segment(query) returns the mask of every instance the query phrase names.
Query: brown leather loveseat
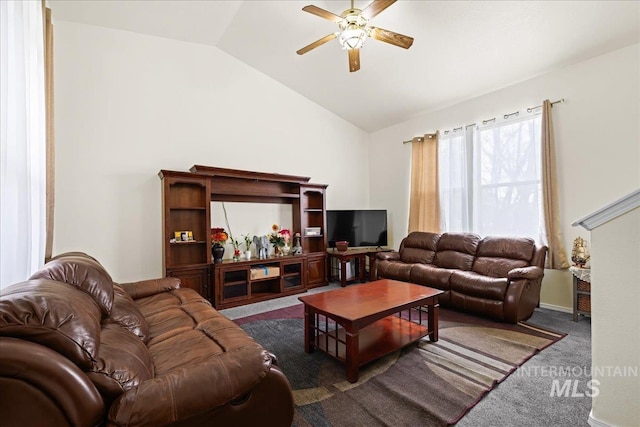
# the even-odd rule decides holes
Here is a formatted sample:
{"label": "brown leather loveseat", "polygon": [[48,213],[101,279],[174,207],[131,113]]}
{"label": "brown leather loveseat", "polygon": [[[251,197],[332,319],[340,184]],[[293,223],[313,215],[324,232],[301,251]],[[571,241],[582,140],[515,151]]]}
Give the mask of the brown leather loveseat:
{"label": "brown leather loveseat", "polygon": [[531,238],[501,237],[481,237],[472,233],[449,233],[439,234],[424,232],[412,232],[402,241],[398,252],[378,253],[373,277],[399,280],[436,288],[445,291],[438,299],[442,306],[491,318],[500,321],[513,323],[530,318],[539,302],[541,282],[544,274],[544,266],[547,250],[547,246],[537,246]]}
{"label": "brown leather loveseat", "polygon": [[179,279],[167,278],[117,285],[97,260],[81,253],[69,253],[54,258],[27,281],[3,289],[0,295],[0,426],[194,426],[198,425],[239,426],[259,425],[290,426],[293,418],[293,398],[288,380],[277,366],[274,357],[231,321],[219,313],[195,291],[180,287]]}

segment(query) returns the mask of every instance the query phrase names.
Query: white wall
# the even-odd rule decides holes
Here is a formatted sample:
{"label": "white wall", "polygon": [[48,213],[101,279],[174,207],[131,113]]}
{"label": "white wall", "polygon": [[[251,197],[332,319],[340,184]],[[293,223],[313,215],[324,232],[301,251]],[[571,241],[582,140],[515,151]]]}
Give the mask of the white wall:
{"label": "white wall", "polygon": [[640,354],[640,315],[638,309],[640,299],[640,208],[637,208],[591,231],[592,245],[591,302],[592,314],[592,364],[593,379],[600,382],[597,385],[599,393],[592,398],[592,409],[590,417],[597,422],[591,425],[628,426],[637,426],[640,422]]}
{"label": "white wall", "polygon": [[[69,22],[55,22],[56,153],[56,192],[54,254],[74,250],[85,251],[101,261],[117,282],[161,276],[162,270],[160,169],[187,171],[194,164],[312,177],[310,182],[328,184],[327,208],[368,206],[368,162],[355,159],[367,159],[369,135],[296,93],[216,48]],[[262,218],[273,210],[265,209],[267,213],[255,212],[260,224],[278,222],[281,218]],[[233,233],[251,232],[238,224]]]}
{"label": "white wall", "polygon": [[[588,238],[585,231],[570,227],[571,222],[603,205],[636,189],[640,183],[640,67],[640,45],[637,44],[476,98],[438,111],[428,112],[397,125],[372,134],[370,196],[371,205],[388,207],[393,223],[390,233],[391,245],[397,248],[401,239],[407,234],[410,161],[411,146],[401,142],[428,132],[450,129],[541,104],[544,99],[556,100],[562,98],[567,101],[553,108],[558,166],[560,209],[560,221],[568,254],[577,235]],[[543,303],[568,309],[572,306],[572,286],[570,272],[546,270],[541,297]],[[471,71],[468,78],[474,78]]]}

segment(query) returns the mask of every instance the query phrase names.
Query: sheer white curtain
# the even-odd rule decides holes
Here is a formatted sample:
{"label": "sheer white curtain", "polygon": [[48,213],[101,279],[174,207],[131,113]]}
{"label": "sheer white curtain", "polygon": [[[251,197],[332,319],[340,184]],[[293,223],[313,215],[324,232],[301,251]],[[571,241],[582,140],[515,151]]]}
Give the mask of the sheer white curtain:
{"label": "sheer white curtain", "polygon": [[42,5],[40,1],[10,1],[2,0],[0,6],[0,288],[26,279],[43,263],[45,246],[45,177],[46,167],[44,57],[44,47]]}
{"label": "sheer white curtain", "polygon": [[462,232],[470,231],[470,217],[471,211],[469,201],[469,178],[471,177],[469,160],[472,152],[472,140],[470,136],[472,129],[462,129],[442,134],[439,141],[438,160],[439,164],[444,166],[439,168],[439,186],[441,210],[441,229],[445,231]]}
{"label": "sheer white curtain", "polygon": [[546,244],[542,211],[541,184],[541,118],[539,113],[518,113],[516,117],[495,121],[485,125],[449,133],[442,136],[439,151],[440,190],[442,210],[442,231],[472,231],[482,236],[497,235],[532,237],[540,244]]}

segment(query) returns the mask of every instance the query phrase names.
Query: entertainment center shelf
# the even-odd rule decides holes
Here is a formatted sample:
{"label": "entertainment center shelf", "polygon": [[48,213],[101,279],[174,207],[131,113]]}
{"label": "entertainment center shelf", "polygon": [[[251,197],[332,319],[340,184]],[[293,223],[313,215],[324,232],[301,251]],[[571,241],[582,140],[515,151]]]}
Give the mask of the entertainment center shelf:
{"label": "entertainment center shelf", "polygon": [[[304,177],[194,165],[188,172],[161,170],[163,211],[163,267],[165,275],[180,278],[183,286],[192,288],[211,301],[216,308],[225,308],[304,291],[308,288],[327,285],[326,194],[327,185],[309,183],[310,178]],[[211,201],[288,204],[292,206],[292,232],[300,233],[303,255],[234,262],[230,260],[217,264],[212,263],[211,248]],[[278,278],[251,279],[251,269],[263,264],[280,270]],[[185,242],[172,242],[175,232],[192,232],[194,240]]]}
{"label": "entertainment center shelf", "polygon": [[255,302],[298,293],[306,292],[305,280],[307,256],[302,255],[275,257],[259,260],[241,261],[235,262],[227,259],[221,263],[213,265],[215,281],[215,297],[217,308],[228,308],[244,304],[248,302]]}

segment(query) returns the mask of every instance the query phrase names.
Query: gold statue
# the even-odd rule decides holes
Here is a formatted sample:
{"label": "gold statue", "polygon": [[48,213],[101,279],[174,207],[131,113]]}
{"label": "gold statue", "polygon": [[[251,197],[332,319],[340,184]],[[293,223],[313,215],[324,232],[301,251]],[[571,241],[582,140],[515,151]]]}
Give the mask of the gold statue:
{"label": "gold statue", "polygon": [[587,241],[580,237],[577,237],[574,241],[572,250],[571,259],[576,267],[584,268],[590,259],[590,255],[588,250]]}

